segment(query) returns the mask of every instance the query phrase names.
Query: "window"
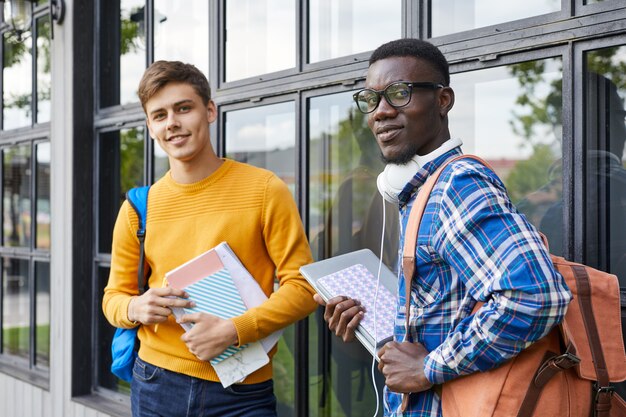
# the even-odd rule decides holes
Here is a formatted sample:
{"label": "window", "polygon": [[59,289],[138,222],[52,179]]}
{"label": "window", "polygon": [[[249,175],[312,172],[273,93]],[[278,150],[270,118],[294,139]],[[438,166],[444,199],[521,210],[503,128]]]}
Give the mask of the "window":
{"label": "window", "polygon": [[30,380],[43,387],[47,386],[50,361],[50,223],[50,154],[49,132],[51,79],[50,42],[50,20],[46,12],[48,4],[34,5],[30,29],[18,36],[3,27],[1,84],[2,88],[0,141],[2,194],[2,232],[0,248],[0,369]]}
{"label": "window", "polygon": [[430,4],[431,36],[435,37],[507,22],[557,11],[561,10],[561,0],[529,0],[522,2],[503,2],[496,0],[432,0]]}
{"label": "window", "polygon": [[476,71],[451,75],[451,84],[456,96],[455,104],[450,114],[450,132],[464,142],[464,152],[477,154],[488,162],[503,181],[512,200],[531,222],[548,236],[552,253],[560,254],[562,250],[562,230],[563,224],[561,147],[562,137],[562,78],[561,59],[549,58]]}
{"label": "window", "polygon": [[586,145],[585,166],[585,220],[586,262],[591,266],[616,274],[622,288],[626,288],[626,165],[624,144],[626,140],[626,78],[623,70],[626,66],[626,45],[588,51],[585,53],[584,94],[584,141]]}
{"label": "window", "polygon": [[186,0],[182,2],[174,2],[166,0],[155,0],[154,23],[155,27],[154,40],[154,61],[163,59],[170,60],[177,60],[188,63],[192,63],[208,77],[208,52],[209,33],[207,20],[209,4],[206,0]]}
{"label": "window", "polygon": [[[148,56],[154,56],[154,60],[164,59],[179,60],[193,64],[207,75],[208,69],[208,2],[200,0],[191,0],[180,3],[161,0],[154,0],[150,7],[153,11],[154,27],[153,33],[147,33],[146,17],[146,5],[151,0],[116,0],[116,1],[100,1],[101,25],[107,29],[100,32],[99,48],[100,58],[99,72],[100,86],[100,96],[99,103],[102,108],[138,102],[137,87],[148,62]],[[154,45],[151,51],[149,45]]]}
{"label": "window", "polygon": [[226,122],[225,134],[226,142],[226,156],[239,161],[274,171],[290,188],[295,196],[295,185],[296,159],[295,146],[296,142],[295,119],[295,107],[293,101],[246,109],[229,111],[225,114]]}
{"label": "window", "polygon": [[316,62],[372,50],[383,43],[401,37],[401,2],[397,0],[382,2],[375,0],[362,0],[358,2],[353,2],[326,0],[311,0],[309,4],[309,57],[308,62]]}
{"label": "window", "polygon": [[[354,105],[351,91],[310,98],[308,108],[308,132],[310,161],[309,184],[309,237],[314,259],[319,260],[360,249],[367,248],[379,255],[383,222],[383,201],[376,188],[376,177],[384,169],[379,148],[367,124],[367,116],[357,111]],[[358,343],[344,343],[328,331],[321,308],[309,318],[309,344],[310,360],[308,380],[310,416],[337,415],[356,416],[371,415],[375,407],[376,399],[371,376],[371,355]],[[398,239],[398,211],[392,204],[386,203],[384,261],[392,270],[396,270]],[[382,395],[383,378],[376,369],[376,383]]]}
{"label": "window", "polygon": [[[295,146],[296,142],[295,127],[295,105],[292,101],[251,108],[229,111],[223,114],[226,120],[225,125],[226,156],[232,159],[259,167],[271,170],[285,182],[295,195],[295,174],[296,170],[295,159]],[[274,388],[278,403],[278,408],[284,410],[281,416],[292,415],[295,396],[295,325],[286,328],[278,344],[278,350],[273,359]]]}
{"label": "window", "polygon": [[2,148],[2,217],[3,221],[1,254],[2,306],[1,322],[2,326],[2,348],[0,361],[12,363],[28,369],[47,371],[49,366],[50,312],[50,285],[49,260],[50,238],[50,146],[48,142],[30,141]]}
{"label": "window", "polygon": [[[98,228],[97,257],[95,261],[95,273],[97,280],[97,291],[94,302],[99,307],[98,312],[102,312],[101,305],[102,295],[108,280],[113,227],[120,207],[125,198],[125,194],[130,188],[144,184],[145,172],[144,155],[147,149],[143,127],[130,127],[124,129],[101,132],[99,136],[98,157],[99,174],[98,197],[99,201],[97,221]],[[129,393],[129,385],[110,373],[111,358],[110,351],[111,341],[115,330],[101,313],[96,315],[96,324],[99,352],[95,360],[99,371],[97,385],[119,392]]]}
{"label": "window", "polygon": [[226,0],[226,61],[226,69],[225,78],[227,82],[278,71],[295,67],[296,63],[296,4],[294,0]]}

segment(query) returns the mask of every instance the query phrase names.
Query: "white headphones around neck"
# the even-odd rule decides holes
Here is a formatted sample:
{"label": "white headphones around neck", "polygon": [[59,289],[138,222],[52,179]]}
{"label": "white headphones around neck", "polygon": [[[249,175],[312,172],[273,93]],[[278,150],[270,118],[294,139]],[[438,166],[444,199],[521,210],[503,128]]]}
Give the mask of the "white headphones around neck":
{"label": "white headphones around neck", "polygon": [[449,151],[462,145],[462,141],[456,138],[452,138],[444,142],[440,147],[428,154],[423,156],[415,155],[410,161],[403,165],[395,164],[387,164],[384,170],[377,176],[377,186],[380,193],[386,201],[397,204],[399,194],[422,166]]}

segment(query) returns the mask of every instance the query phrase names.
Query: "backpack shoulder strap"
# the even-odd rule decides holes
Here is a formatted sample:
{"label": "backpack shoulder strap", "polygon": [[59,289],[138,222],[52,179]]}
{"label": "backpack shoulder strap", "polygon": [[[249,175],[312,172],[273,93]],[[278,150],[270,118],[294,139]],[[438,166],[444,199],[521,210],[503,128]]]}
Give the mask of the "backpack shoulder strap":
{"label": "backpack shoulder strap", "polygon": [[444,169],[452,163],[461,159],[473,159],[488,167],[490,167],[485,161],[478,157],[473,155],[459,155],[446,161],[431,175],[420,189],[410,212],[405,233],[403,251],[402,266],[405,278],[407,295],[407,300],[410,300],[410,283],[414,275],[417,237],[422,217],[429,198],[434,187]]}
{"label": "backpack shoulder strap", "polygon": [[146,230],[147,209],[148,197],[150,186],[137,187],[130,189],[126,194],[126,198],[131,206],[137,214],[139,222],[138,229],[136,233],[140,244],[140,253],[138,273],[138,286],[139,294],[142,294],[148,287],[148,283],[145,277],[145,258],[144,245]]}

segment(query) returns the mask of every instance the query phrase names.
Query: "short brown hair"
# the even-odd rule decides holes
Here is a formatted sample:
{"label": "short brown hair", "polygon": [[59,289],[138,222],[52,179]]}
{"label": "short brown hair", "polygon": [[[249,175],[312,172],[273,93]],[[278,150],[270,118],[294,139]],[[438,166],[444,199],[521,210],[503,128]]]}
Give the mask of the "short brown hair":
{"label": "short brown hair", "polygon": [[154,96],[160,89],[170,82],[180,82],[190,84],[201,98],[204,104],[207,105],[211,98],[210,85],[205,75],[192,64],[188,64],[178,61],[171,61],[159,60],[150,65],[145,71],[139,85],[137,93],[145,112],[145,106],[148,100]]}

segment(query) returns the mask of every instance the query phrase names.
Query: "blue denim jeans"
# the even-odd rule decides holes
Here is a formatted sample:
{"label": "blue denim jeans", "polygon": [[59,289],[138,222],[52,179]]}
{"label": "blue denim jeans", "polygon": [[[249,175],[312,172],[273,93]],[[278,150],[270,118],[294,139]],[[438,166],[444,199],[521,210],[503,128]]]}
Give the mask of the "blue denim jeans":
{"label": "blue denim jeans", "polygon": [[273,380],[255,384],[236,384],[224,389],[220,383],[203,380],[157,367],[137,358],[134,365],[131,386],[131,407],[133,417],[276,417],[276,399],[273,392]]}

